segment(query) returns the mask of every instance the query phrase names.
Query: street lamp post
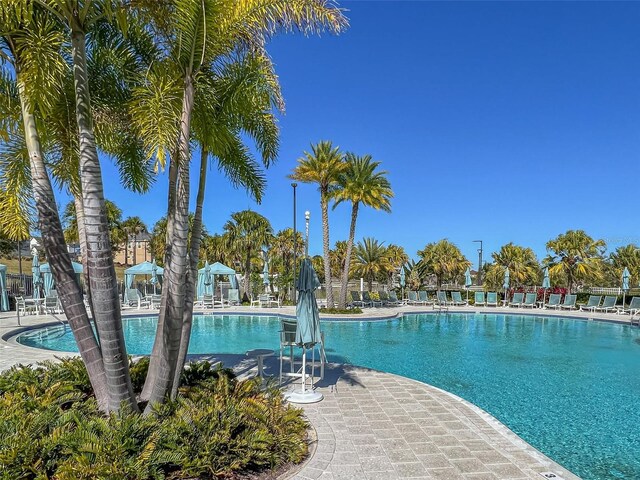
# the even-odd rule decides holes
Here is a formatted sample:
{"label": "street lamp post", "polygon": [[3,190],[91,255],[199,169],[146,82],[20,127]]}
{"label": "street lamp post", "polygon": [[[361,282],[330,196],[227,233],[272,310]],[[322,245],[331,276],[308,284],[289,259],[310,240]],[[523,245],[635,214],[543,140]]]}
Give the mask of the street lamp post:
{"label": "street lamp post", "polygon": [[295,286],[296,274],[297,252],[297,242],[296,219],[296,191],[297,183],[293,182],[291,185],[293,189],[293,282],[292,297],[295,303],[297,303],[297,296]]}
{"label": "street lamp post", "polygon": [[306,240],[305,243],[305,258],[309,257],[308,256],[309,242],[309,229],[310,213],[309,211],[305,211],[305,219],[306,227],[305,225],[306,233],[306,237],[305,235]]}
{"label": "street lamp post", "polygon": [[483,240],[475,240],[472,242],[481,244],[478,250],[479,258],[478,265],[477,280],[477,284],[478,286],[482,285],[482,271],[481,273],[482,265],[483,244]]}

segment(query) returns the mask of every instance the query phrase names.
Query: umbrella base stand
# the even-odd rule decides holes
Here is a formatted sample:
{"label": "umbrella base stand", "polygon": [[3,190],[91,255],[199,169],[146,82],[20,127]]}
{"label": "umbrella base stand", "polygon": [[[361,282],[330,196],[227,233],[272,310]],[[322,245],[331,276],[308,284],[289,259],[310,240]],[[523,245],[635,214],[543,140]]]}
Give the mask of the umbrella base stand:
{"label": "umbrella base stand", "polygon": [[316,403],[323,400],[323,395],[310,389],[303,390],[297,390],[292,392],[288,392],[284,394],[286,400],[291,403],[301,404],[305,404]]}

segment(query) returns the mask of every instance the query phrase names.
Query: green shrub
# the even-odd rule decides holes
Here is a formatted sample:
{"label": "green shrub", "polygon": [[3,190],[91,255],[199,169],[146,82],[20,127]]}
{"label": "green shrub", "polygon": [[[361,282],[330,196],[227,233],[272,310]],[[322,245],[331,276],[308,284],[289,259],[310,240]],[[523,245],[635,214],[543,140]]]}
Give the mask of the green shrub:
{"label": "green shrub", "polygon": [[324,308],[320,309],[320,313],[329,314],[361,314],[362,310],[358,307],[354,307],[354,308],[347,309],[331,308]]}
{"label": "green shrub", "polygon": [[[59,480],[116,479],[136,480],[212,478],[248,474],[268,468],[276,468],[288,462],[299,462],[307,453],[306,432],[307,426],[300,411],[285,405],[281,393],[270,386],[265,392],[257,380],[238,381],[230,370],[212,367],[208,362],[192,363],[183,376],[183,382],[177,400],[155,408],[155,415],[143,416],[125,409],[106,417],[98,411],[81,359],[68,359],[58,363],[48,362],[33,367],[18,366],[0,374],[0,480],[55,478]],[[148,366],[148,359],[132,363],[131,369],[137,391],[141,388]]]}

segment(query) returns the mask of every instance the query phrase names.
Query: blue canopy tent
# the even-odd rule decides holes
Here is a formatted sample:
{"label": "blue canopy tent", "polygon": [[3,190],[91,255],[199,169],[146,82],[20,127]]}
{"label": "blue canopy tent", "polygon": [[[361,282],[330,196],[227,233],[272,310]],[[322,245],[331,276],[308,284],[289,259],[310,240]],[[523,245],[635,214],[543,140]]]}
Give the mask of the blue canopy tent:
{"label": "blue canopy tent", "polygon": [[133,285],[134,277],[137,275],[148,275],[152,276],[155,275],[157,279],[161,282],[161,278],[159,278],[163,276],[164,269],[158,266],[154,263],[147,261],[141,263],[131,267],[125,270],[125,286],[128,291]]}
{"label": "blue canopy tent", "polygon": [[205,294],[212,295],[215,291],[215,275],[227,275],[232,288],[237,289],[238,286],[235,275],[235,270],[218,262],[209,265],[207,261],[204,267],[198,270],[197,295],[197,299],[202,299]]}
{"label": "blue canopy tent", "polygon": [[[50,267],[48,263],[43,263],[45,264],[40,265],[40,272],[42,275],[43,286],[45,294],[45,296],[49,295],[51,291],[55,288],[55,283]],[[72,262],[72,264],[78,285],[81,285],[81,275],[83,272],[83,267],[80,263]]]}
{"label": "blue canopy tent", "polygon": [[6,275],[7,267],[4,265],[0,264],[0,311],[9,311],[9,306],[8,297],[6,285],[7,285],[6,279]]}

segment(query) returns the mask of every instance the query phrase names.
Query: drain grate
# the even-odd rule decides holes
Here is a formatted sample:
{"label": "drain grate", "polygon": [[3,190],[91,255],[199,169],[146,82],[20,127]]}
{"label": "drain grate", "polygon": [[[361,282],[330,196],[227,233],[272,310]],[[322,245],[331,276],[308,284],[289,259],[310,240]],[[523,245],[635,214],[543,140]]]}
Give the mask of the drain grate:
{"label": "drain grate", "polygon": [[553,472],[541,472],[540,474],[543,478],[547,479],[558,480],[564,480],[564,478],[557,474]]}

